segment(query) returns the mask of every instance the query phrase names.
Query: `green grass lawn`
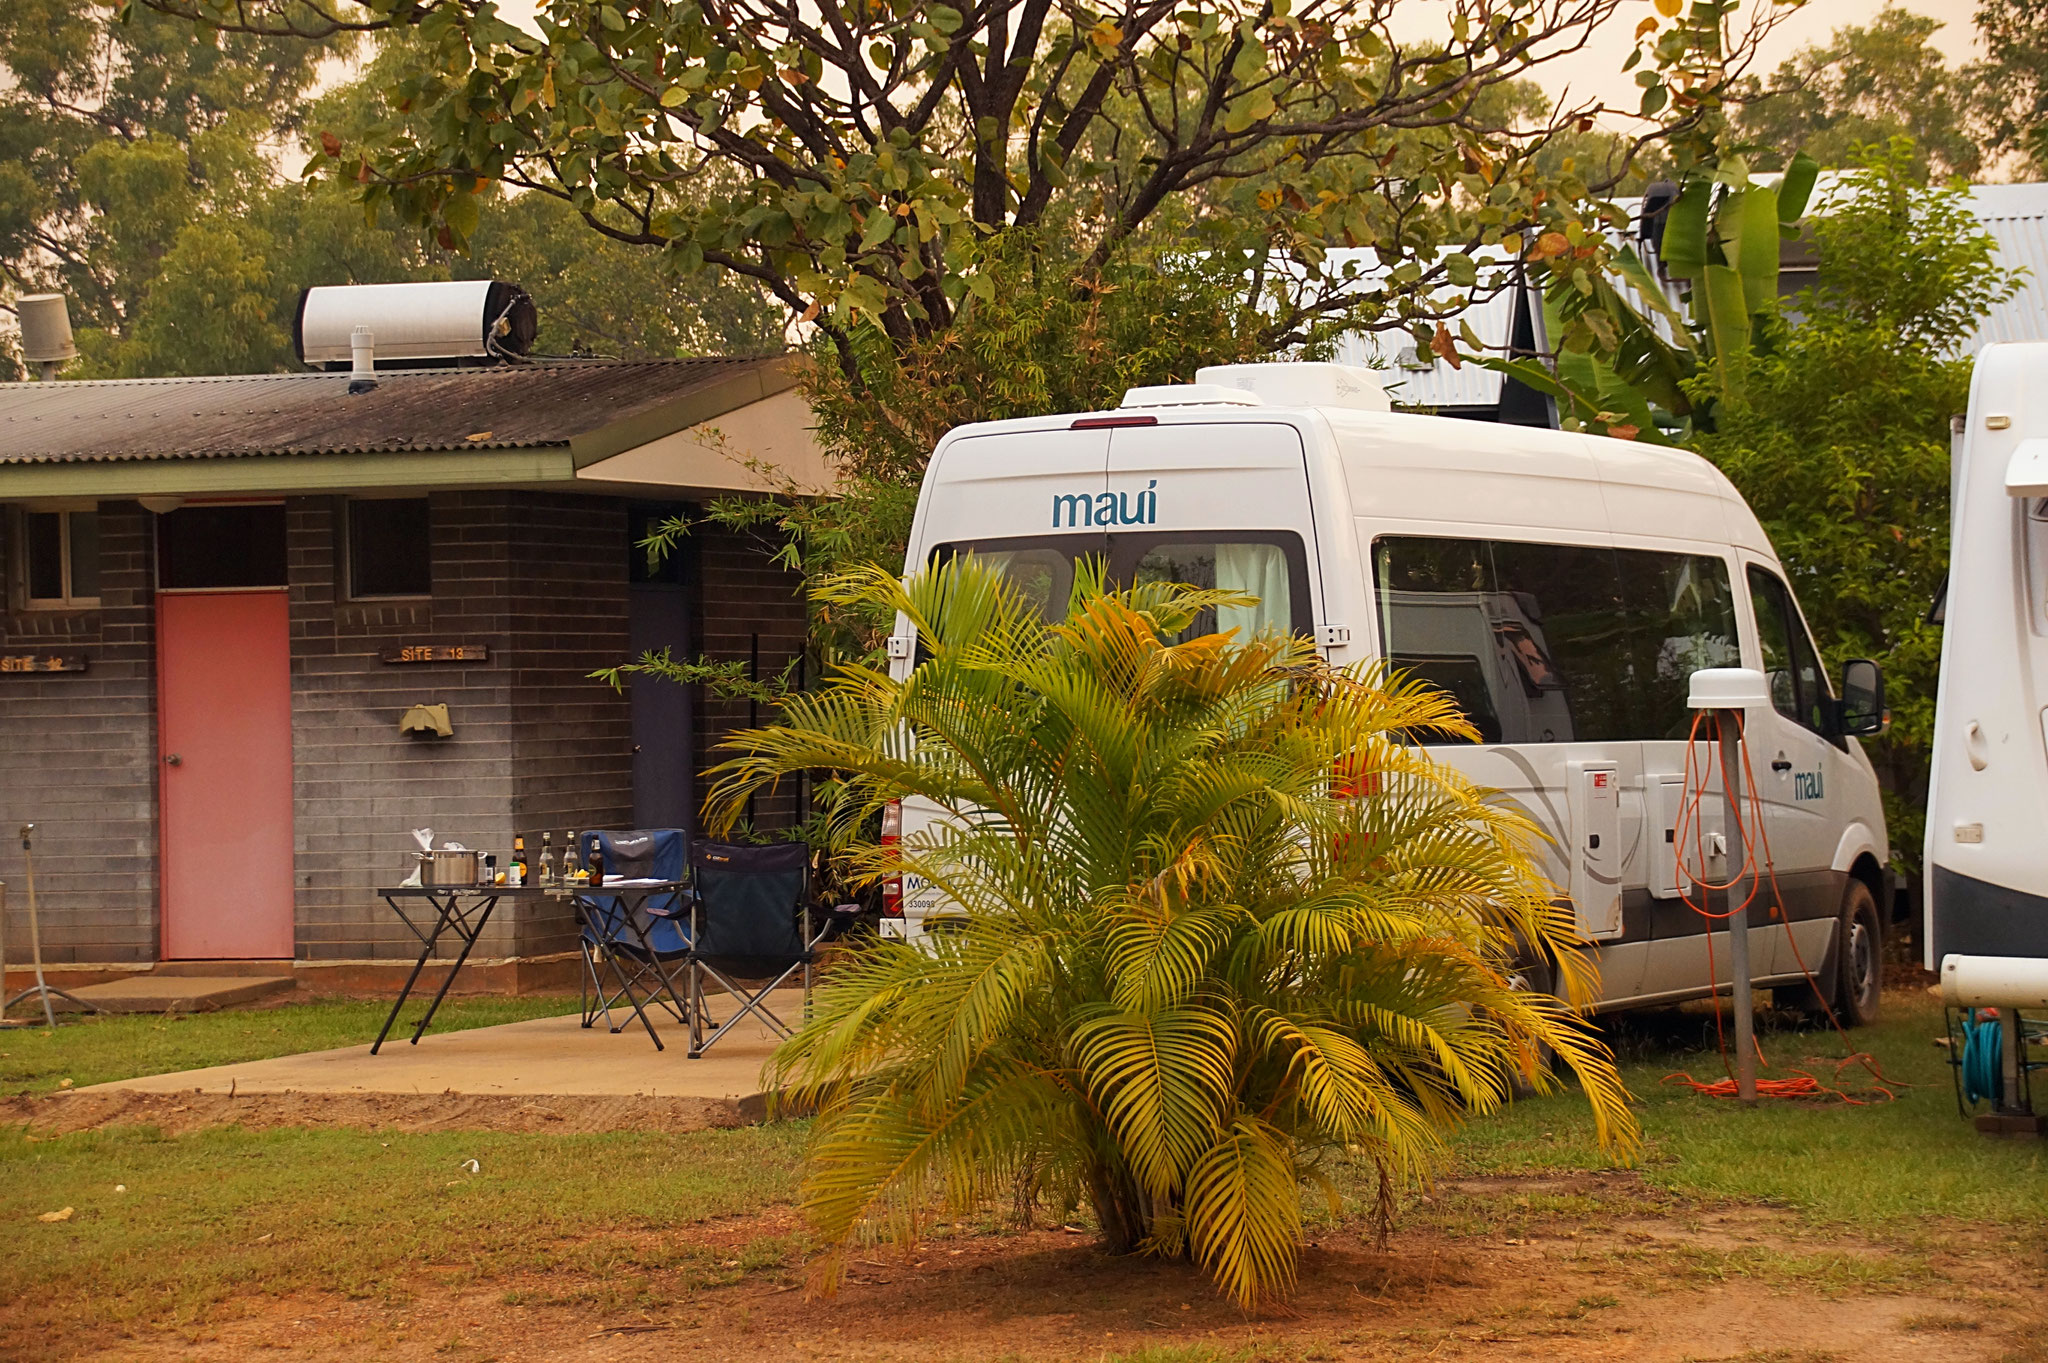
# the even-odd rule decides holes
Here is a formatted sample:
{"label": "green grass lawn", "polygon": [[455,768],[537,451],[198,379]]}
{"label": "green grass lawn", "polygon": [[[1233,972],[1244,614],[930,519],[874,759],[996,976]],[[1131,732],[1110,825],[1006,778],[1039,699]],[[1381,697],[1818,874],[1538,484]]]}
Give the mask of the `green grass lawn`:
{"label": "green grass lawn", "polygon": [[[1918,990],[1888,993],[1881,1023],[1849,1034],[1899,1086],[1896,1101],[1863,1106],[1765,1101],[1756,1111],[1661,1081],[1678,1070],[1705,1081],[1724,1077],[1709,1015],[1691,1010],[1616,1020],[1609,1027],[1645,1133],[1642,1172],[1652,1185],[1677,1194],[1747,1198],[1795,1209],[1811,1220],[1872,1230],[1951,1219],[1984,1224],[2038,1227],[2048,1200],[2048,1141],[1997,1141],[1980,1135],[1957,1112],[1944,1052],[1931,1043],[1943,1032],[1941,1007]],[[1575,1095],[1567,1093],[1526,1102],[1457,1134],[1454,1168],[1463,1173],[1538,1173],[1603,1167],[1589,1121]],[[1835,1032],[1765,1030],[1760,1037],[1773,1075],[1802,1068],[1828,1083],[1844,1048]],[[1872,1082],[1859,1067],[1843,1071],[1840,1086],[1855,1090]]]}
{"label": "green grass lawn", "polygon": [[[67,1078],[76,1086],[373,1042],[390,1006],[389,1000],[328,998],[258,1009],[183,1015],[93,1015],[61,1022],[56,1030],[16,1027],[0,1030],[0,1095],[53,1091]],[[578,1007],[574,995],[450,997],[436,1013],[432,1031],[446,1032],[564,1014]],[[414,999],[393,1029],[392,1037],[409,1036],[428,1000]]]}
{"label": "green grass lawn", "polygon": [[[653,1234],[703,1218],[751,1212],[793,1199],[804,1127],[797,1125],[686,1134],[535,1135],[334,1130],[212,1130],[173,1139],[133,1126],[43,1139],[0,1128],[0,1279],[14,1299],[7,1328],[60,1328],[65,1322],[195,1319],[231,1296],[313,1289],[360,1295],[402,1295],[427,1269],[486,1277],[561,1267],[566,1290],[612,1292],[602,1305],[645,1305],[649,1269],[680,1268],[686,1285],[730,1281],[749,1271],[787,1272],[801,1253],[786,1220],[736,1231],[738,1244],[712,1250],[699,1238]],[[1674,1069],[1718,1076],[1710,1023],[1700,1014],[1663,1014],[1614,1025],[1646,1134],[1643,1174],[1655,1198],[1761,1201],[1791,1210],[1820,1242],[1850,1230],[1912,1253],[1963,1225],[2007,1240],[2042,1236],[2040,1208],[2048,1203],[2048,1149],[2038,1142],[1994,1142],[1978,1135],[1956,1112],[1941,1051],[1931,1045],[1941,1013],[1921,995],[1893,994],[1884,1024],[1854,1035],[1894,1078],[1910,1083],[1896,1102],[1870,1106],[1773,1104],[1751,1111],[1658,1082]],[[92,1079],[368,1040],[380,1018],[376,1004],[331,1003],[183,1020],[108,1018],[56,1034],[0,1034],[10,1086],[48,1088],[58,1075]],[[1610,1169],[1573,1094],[1523,1102],[1454,1136],[1448,1178]],[[1627,1194],[1439,1198],[1410,1219],[1456,1232],[1514,1234],[1518,1219],[1600,1223],[1628,1213]],[[473,1026],[558,1010],[560,1000],[458,1001],[447,1024]],[[1809,1056],[1839,1054],[1828,1033],[1771,1032],[1764,1045],[1779,1071]],[[1734,1253],[1700,1271],[1735,1276],[1753,1271]],[[40,1224],[38,1213],[73,1206],[69,1222]],[[1775,1260],[1754,1272],[1784,1274],[1789,1266]],[[1894,1271],[1856,1260],[1856,1273]]]}
{"label": "green grass lawn", "polygon": [[[791,1198],[802,1127],[787,1125],[688,1134],[522,1135],[228,1128],[167,1139],[148,1129],[124,1128],[38,1140],[13,1127],[0,1136],[0,1280],[16,1303],[5,1325],[15,1332],[146,1319],[160,1324],[191,1320],[228,1296],[324,1289],[353,1296],[401,1294],[431,1267],[438,1283],[454,1273],[493,1276],[519,1270],[565,1270],[564,1281],[596,1273],[629,1298],[646,1269],[683,1268],[693,1282],[718,1283],[790,1258],[794,1248],[785,1235],[722,1251],[651,1233]],[[40,1213],[73,1207],[69,1221],[42,1224]]]}

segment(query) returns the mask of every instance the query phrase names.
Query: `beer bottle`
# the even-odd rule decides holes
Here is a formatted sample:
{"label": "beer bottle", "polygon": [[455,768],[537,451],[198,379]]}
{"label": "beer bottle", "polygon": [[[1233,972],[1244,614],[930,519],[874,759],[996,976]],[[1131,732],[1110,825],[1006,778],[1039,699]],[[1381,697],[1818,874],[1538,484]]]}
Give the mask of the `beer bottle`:
{"label": "beer bottle", "polygon": [[544,830],[538,869],[538,884],[544,887],[551,887],[559,884],[558,879],[550,832]]}
{"label": "beer bottle", "polygon": [[508,886],[517,887],[527,883],[527,860],[523,835],[515,835],[513,849],[508,869]]}

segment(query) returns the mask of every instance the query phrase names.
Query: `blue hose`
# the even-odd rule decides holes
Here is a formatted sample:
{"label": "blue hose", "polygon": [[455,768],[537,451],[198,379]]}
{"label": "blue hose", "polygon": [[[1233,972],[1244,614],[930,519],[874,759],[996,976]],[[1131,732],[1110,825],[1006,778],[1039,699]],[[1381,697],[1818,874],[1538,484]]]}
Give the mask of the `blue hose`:
{"label": "blue hose", "polygon": [[1962,1066],[1965,1098],[1973,1105],[1980,1101],[1989,1101],[1995,1106],[2002,1102],[2002,1028],[1996,1019],[1980,1020],[1973,1009],[1963,1027],[1964,1039]]}

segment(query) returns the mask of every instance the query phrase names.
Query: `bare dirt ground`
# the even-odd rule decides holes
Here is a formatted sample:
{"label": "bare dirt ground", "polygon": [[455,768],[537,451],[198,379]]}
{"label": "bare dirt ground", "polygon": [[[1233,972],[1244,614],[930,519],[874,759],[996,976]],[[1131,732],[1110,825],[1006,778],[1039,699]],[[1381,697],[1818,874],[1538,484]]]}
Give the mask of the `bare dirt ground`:
{"label": "bare dirt ground", "polygon": [[248,1095],[147,1093],[114,1090],[0,1098],[0,1124],[26,1123],[34,1134],[61,1134],[120,1124],[148,1124],[172,1136],[230,1124],[252,1129],[284,1127],[347,1127],[415,1132],[447,1130],[572,1133],[623,1131],[679,1133],[740,1125],[744,1119],[736,1103],[718,1100],[637,1096],[553,1098],[499,1095],[290,1093]]}
{"label": "bare dirt ground", "polygon": [[[203,1327],[156,1328],[73,1343],[69,1357],[149,1363],[256,1358],[482,1360],[844,1359],[880,1363],[957,1359],[1100,1360],[1160,1350],[1156,1363],[1497,1358],[1560,1360],[1747,1360],[1754,1363],[2048,1361],[2048,1268],[1949,1226],[1913,1248],[1815,1236],[1788,1215],[1756,1207],[1696,1208],[1646,1195],[1631,1174],[1540,1180],[1486,1179],[1440,1186],[1437,1201],[1484,1207],[1523,1193],[1587,1195],[1629,1210],[1590,1229],[1582,1218],[1523,1220],[1513,1227],[1410,1223],[1382,1251],[1353,1233],[1324,1233],[1304,1255],[1299,1293],[1285,1308],[1247,1315],[1220,1301],[1186,1265],[1104,1257],[1087,1236],[1058,1229],[999,1234],[951,1228],[907,1258],[881,1253],[857,1259],[836,1299],[809,1297],[795,1257],[708,1289],[661,1270],[471,1278],[463,1265],[424,1268],[405,1299],[256,1298],[239,1301]],[[747,1247],[800,1229],[791,1209],[678,1230],[737,1269]]]}

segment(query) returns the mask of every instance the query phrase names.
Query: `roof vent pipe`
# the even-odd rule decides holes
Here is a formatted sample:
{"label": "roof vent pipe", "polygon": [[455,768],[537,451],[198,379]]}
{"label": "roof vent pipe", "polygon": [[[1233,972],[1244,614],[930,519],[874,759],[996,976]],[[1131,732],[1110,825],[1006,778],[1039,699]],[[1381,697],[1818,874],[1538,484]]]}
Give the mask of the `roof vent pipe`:
{"label": "roof vent pipe", "polygon": [[54,381],[60,366],[77,355],[68,313],[67,299],[61,292],[23,296],[18,299],[18,320],[23,358],[31,365],[36,367],[42,381]]}
{"label": "roof vent pipe", "polygon": [[374,333],[370,327],[357,326],[352,329],[350,340],[352,362],[351,379],[348,391],[352,396],[376,389],[374,345]]}

